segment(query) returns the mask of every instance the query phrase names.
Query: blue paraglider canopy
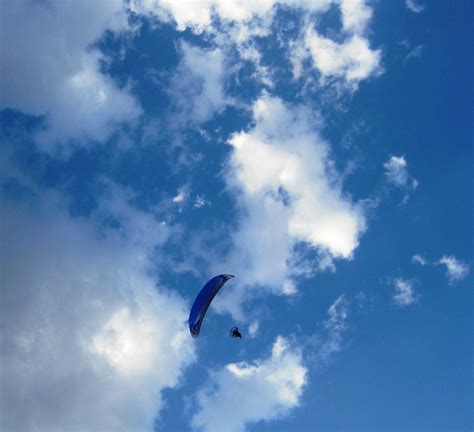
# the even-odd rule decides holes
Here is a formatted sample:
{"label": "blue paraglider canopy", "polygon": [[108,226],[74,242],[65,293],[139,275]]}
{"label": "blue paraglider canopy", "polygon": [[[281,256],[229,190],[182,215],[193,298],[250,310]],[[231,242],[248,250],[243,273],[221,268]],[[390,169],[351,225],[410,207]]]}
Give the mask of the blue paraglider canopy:
{"label": "blue paraglider canopy", "polygon": [[197,296],[193,304],[189,317],[189,327],[191,335],[195,338],[199,336],[201,326],[207,310],[210,304],[217,293],[228,280],[232,279],[235,275],[226,274],[222,274],[212,278],[206,283]]}

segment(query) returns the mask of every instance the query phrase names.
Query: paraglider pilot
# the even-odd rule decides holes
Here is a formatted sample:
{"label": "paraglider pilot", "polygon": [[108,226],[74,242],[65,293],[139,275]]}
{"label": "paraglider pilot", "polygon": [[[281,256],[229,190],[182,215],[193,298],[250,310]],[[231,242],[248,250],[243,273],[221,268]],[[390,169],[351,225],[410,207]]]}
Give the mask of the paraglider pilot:
{"label": "paraglider pilot", "polygon": [[242,336],[237,327],[233,327],[231,330],[231,337],[235,337],[242,338]]}

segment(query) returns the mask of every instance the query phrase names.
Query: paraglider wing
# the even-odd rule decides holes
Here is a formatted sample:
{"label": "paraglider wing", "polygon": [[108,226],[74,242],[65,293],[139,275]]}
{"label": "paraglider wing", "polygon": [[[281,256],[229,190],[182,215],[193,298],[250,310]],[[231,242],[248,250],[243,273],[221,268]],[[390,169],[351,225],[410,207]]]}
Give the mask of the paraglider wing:
{"label": "paraglider wing", "polygon": [[201,325],[207,310],[210,304],[217,293],[226,282],[234,277],[234,275],[227,274],[223,274],[214,277],[208,281],[199,293],[194,302],[189,317],[189,327],[191,335],[196,338],[199,334]]}

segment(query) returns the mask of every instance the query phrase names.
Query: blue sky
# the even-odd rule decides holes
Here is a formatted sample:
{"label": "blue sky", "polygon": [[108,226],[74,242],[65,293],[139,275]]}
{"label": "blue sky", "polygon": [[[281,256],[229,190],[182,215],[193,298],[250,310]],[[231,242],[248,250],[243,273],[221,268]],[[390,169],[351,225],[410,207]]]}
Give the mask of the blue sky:
{"label": "blue sky", "polygon": [[[412,0],[384,2],[358,0],[266,1],[259,2],[230,0],[68,2],[19,0],[2,9],[1,20],[1,254],[0,426],[11,431],[354,431],[472,431],[472,260],[472,67],[470,55],[472,3]],[[186,318],[194,298],[207,279],[218,273],[236,274],[213,301],[197,340],[190,337]],[[229,338],[229,329],[237,324],[244,339]]]}

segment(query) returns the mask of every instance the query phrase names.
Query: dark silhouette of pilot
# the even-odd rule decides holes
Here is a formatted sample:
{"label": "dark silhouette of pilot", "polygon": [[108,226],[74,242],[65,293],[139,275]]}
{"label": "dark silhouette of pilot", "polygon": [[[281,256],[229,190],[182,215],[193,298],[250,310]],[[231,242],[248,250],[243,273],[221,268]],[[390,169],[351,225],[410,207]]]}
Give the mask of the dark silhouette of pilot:
{"label": "dark silhouette of pilot", "polygon": [[231,336],[234,337],[242,338],[242,336],[237,327],[233,327],[231,330]]}

